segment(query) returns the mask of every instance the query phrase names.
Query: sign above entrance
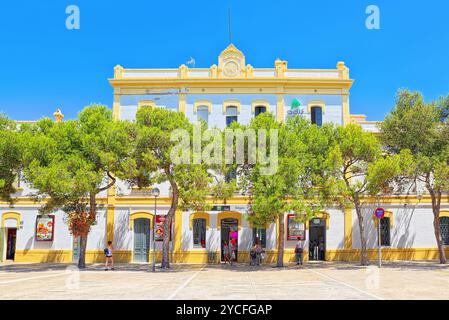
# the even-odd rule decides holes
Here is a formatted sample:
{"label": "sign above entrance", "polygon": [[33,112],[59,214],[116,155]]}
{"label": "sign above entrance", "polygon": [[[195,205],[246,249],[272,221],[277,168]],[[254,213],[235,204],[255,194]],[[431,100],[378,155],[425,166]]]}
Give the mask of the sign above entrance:
{"label": "sign above entrance", "polygon": [[374,211],[376,212],[374,213],[377,218],[379,219],[383,219],[385,215],[385,210],[382,208],[378,208]]}
{"label": "sign above entrance", "polygon": [[228,205],[217,205],[213,206],[211,211],[230,211],[230,206]]}

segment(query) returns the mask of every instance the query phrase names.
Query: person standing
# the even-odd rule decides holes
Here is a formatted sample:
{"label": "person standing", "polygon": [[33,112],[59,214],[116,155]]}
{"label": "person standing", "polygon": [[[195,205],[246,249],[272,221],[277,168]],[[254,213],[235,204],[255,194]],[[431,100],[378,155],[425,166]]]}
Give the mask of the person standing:
{"label": "person standing", "polygon": [[234,238],[232,238],[230,242],[229,250],[230,252],[230,264],[232,267],[232,265],[236,258],[236,239]]}
{"label": "person standing", "polygon": [[257,246],[258,245],[254,244],[250,251],[250,265],[253,266],[257,264]]}
{"label": "person standing", "polygon": [[114,268],[113,251],[112,241],[108,241],[108,245],[106,249],[104,250],[106,259],[105,266],[105,272],[106,270],[107,272],[109,263],[110,263],[111,266],[111,270],[115,270]]}
{"label": "person standing", "polygon": [[324,261],[325,259],[325,245],[324,238],[321,237],[319,241],[319,260]]}
{"label": "person standing", "polygon": [[256,254],[257,260],[256,258],[257,265],[260,265],[262,260],[262,255],[263,249],[259,241],[256,245]]}
{"label": "person standing", "polygon": [[297,265],[301,264],[302,266],[303,262],[303,240],[298,240],[295,247],[296,263]]}

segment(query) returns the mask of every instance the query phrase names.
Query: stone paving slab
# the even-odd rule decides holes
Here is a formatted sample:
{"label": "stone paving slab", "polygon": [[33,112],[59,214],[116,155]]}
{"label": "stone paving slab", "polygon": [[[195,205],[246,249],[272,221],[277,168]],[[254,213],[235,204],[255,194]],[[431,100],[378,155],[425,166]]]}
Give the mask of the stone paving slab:
{"label": "stone paving slab", "polygon": [[172,265],[172,269],[163,271],[158,268],[155,273],[151,272],[151,265],[143,264],[129,264],[117,265],[115,271],[104,271],[102,264],[89,265],[85,270],[78,272],[76,266],[68,264],[0,264],[0,299],[128,299],[132,300],[163,299],[264,300],[283,299],[292,300],[347,299],[351,300],[384,299],[449,299],[449,266],[430,262],[388,262],[380,269],[374,266],[362,267],[356,264],[340,263],[310,263],[304,266],[289,265],[283,268],[277,268],[267,265],[256,267],[240,264],[234,266],[212,265]]}

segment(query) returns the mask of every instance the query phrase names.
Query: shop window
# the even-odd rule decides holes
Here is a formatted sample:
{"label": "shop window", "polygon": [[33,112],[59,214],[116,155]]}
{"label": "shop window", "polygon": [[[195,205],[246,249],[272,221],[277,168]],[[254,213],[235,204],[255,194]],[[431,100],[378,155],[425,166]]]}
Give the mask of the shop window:
{"label": "shop window", "polygon": [[315,106],[311,108],[311,120],[312,124],[316,124],[318,126],[322,126],[322,108],[317,106]]}
{"label": "shop window", "polygon": [[231,123],[239,121],[238,120],[238,108],[234,106],[230,106],[226,108],[226,125],[228,128],[231,124]]}
{"label": "shop window", "polygon": [[384,218],[380,220],[381,244],[381,246],[391,246],[390,227],[390,218],[386,217],[384,217]]}
{"label": "shop window", "polygon": [[261,114],[266,112],[267,110],[268,109],[264,106],[256,106],[254,110],[255,114],[255,118],[256,117]]}
{"label": "shop window", "polygon": [[264,228],[253,228],[253,244],[258,244],[258,243],[263,247],[261,248],[266,248],[266,229]]}
{"label": "shop window", "polygon": [[206,219],[202,218],[198,218],[193,220],[193,242],[195,247],[207,248],[206,247]]}
{"label": "shop window", "polygon": [[440,231],[443,243],[443,245],[449,245],[449,217],[441,217],[439,218],[440,226]]}
{"label": "shop window", "polygon": [[208,107],[206,106],[198,106],[197,111],[197,119],[198,121],[203,120],[207,123],[208,123],[209,111]]}

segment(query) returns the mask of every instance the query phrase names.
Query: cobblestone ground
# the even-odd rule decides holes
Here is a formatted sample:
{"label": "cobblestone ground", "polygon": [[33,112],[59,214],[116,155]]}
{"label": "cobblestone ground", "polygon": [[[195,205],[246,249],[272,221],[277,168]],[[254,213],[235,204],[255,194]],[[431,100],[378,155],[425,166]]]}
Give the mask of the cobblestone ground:
{"label": "cobblestone ground", "polygon": [[355,264],[331,263],[308,264],[304,266],[289,265],[280,269],[269,266],[251,267],[247,265],[224,266],[180,265],[173,266],[169,271],[158,270],[153,274],[149,265],[137,264],[117,265],[115,271],[104,271],[103,266],[99,264],[89,266],[86,270],[79,272],[74,265],[60,264],[0,264],[0,299],[197,299],[243,300],[248,299],[270,300],[275,299],[339,299],[388,299],[449,299],[449,266],[441,266],[434,262],[404,263],[389,262],[380,269],[374,266],[368,267],[361,267]]}

